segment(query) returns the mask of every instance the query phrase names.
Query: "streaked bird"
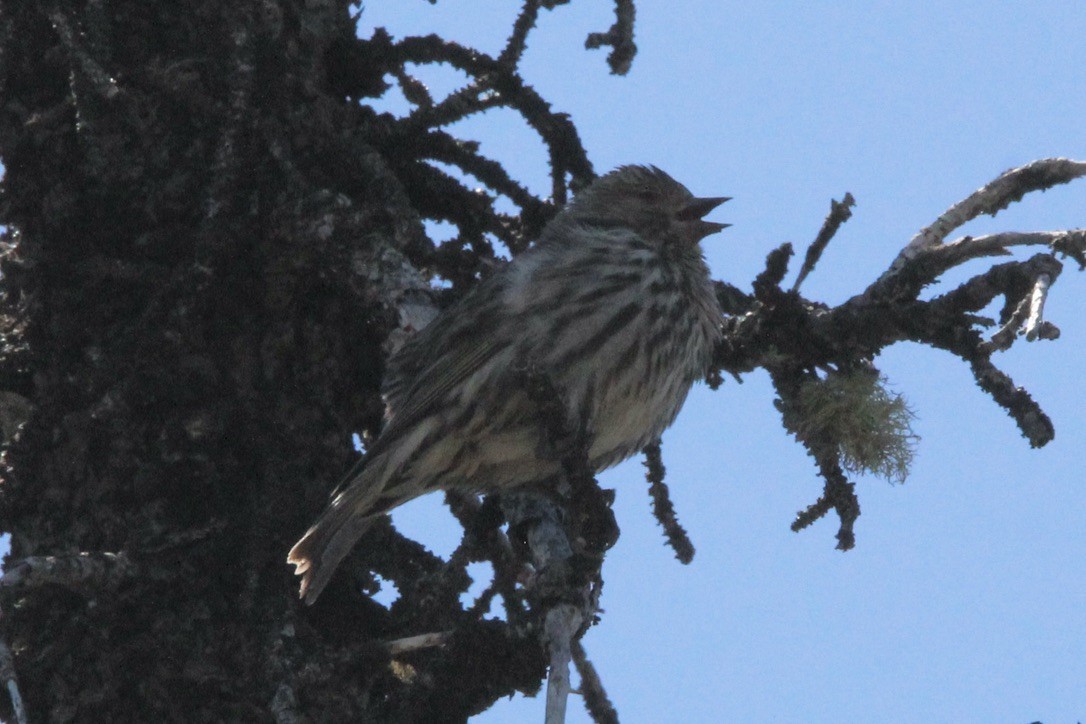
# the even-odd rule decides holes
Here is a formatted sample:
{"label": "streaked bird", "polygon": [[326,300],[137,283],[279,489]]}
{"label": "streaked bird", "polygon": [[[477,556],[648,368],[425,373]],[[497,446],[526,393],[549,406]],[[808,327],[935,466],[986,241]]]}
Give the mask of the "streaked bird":
{"label": "streaked bird", "polygon": [[288,560],[302,577],[299,595],[313,604],[344,557],[376,517],[427,492],[450,489],[471,493],[494,492],[543,481],[559,474],[559,462],[539,454],[544,435],[536,407],[514,381],[513,368],[527,363],[547,376],[560,394],[572,423],[587,422],[589,464],[596,472],[629,458],[662,433],[675,419],[693,382],[705,375],[720,332],[721,316],[699,243],[728,225],[702,219],[727,198],[696,198],[684,186],[656,167],[624,166],[596,180],[546,226],[537,244],[485,280],[406,343],[390,361],[383,391],[388,407],[388,422],[359,465],[348,475],[321,516],[289,552]]}

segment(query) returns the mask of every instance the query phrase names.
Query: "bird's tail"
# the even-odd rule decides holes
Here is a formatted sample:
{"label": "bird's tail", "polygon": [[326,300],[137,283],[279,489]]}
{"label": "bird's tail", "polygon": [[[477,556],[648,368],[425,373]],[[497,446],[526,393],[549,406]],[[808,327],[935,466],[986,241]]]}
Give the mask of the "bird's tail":
{"label": "bird's tail", "polygon": [[335,570],[357,541],[369,528],[376,517],[389,510],[402,501],[383,493],[382,476],[383,460],[377,460],[365,467],[342,487],[316,522],[292,548],[287,556],[287,562],[295,565],[295,574],[302,576],[299,595],[308,604],[313,604],[329,581]]}

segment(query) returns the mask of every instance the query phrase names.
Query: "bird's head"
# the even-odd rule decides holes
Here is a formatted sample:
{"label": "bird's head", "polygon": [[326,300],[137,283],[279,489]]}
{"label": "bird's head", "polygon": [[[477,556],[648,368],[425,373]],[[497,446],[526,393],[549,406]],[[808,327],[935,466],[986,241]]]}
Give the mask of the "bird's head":
{"label": "bird's head", "polygon": [[576,197],[569,210],[576,219],[584,223],[630,228],[647,240],[691,248],[706,236],[719,232],[730,225],[703,220],[706,214],[728,199],[728,197],[695,198],[689,190],[666,173],[653,166],[628,165],[619,168],[599,178]]}

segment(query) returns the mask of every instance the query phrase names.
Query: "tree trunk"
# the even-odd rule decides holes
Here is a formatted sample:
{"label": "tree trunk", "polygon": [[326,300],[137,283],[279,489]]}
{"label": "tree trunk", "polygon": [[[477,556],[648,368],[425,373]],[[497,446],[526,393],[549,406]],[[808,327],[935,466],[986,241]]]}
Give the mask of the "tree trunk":
{"label": "tree trunk", "polygon": [[[448,629],[462,613],[456,585],[428,608],[405,603],[390,614],[360,593],[369,573],[356,570],[355,586],[335,584],[312,610],[299,605],[285,553],[325,504],[327,491],[355,457],[350,434],[377,429],[383,409],[377,392],[388,335],[410,324],[401,314],[404,299],[425,285],[413,266],[430,251],[411,199],[372,142],[379,119],[356,99],[384,89],[379,52],[357,38],[347,1],[3,3],[1,151],[6,168],[1,222],[9,225],[3,260],[3,339],[0,387],[34,408],[4,457],[0,523],[13,537],[3,605],[2,633],[14,653],[19,683],[31,721],[286,721],[460,720],[516,689],[536,688],[543,672],[538,646],[512,636],[500,623],[482,623],[417,666],[393,664],[373,640],[418,631],[419,620]],[[370,537],[370,566],[393,578],[442,580],[443,562],[386,528]]]}

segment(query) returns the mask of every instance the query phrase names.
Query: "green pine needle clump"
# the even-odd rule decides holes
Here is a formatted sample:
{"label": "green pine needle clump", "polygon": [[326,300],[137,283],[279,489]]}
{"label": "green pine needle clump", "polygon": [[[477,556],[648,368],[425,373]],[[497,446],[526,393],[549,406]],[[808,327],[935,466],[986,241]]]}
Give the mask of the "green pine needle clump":
{"label": "green pine needle clump", "polygon": [[863,372],[847,374],[830,374],[826,378],[805,382],[800,390],[797,436],[803,439],[817,439],[830,441],[838,446],[843,467],[849,472],[872,474],[901,484],[907,477],[919,438],[912,429],[912,421],[915,417],[902,396],[887,389],[888,380],[880,375]]}

